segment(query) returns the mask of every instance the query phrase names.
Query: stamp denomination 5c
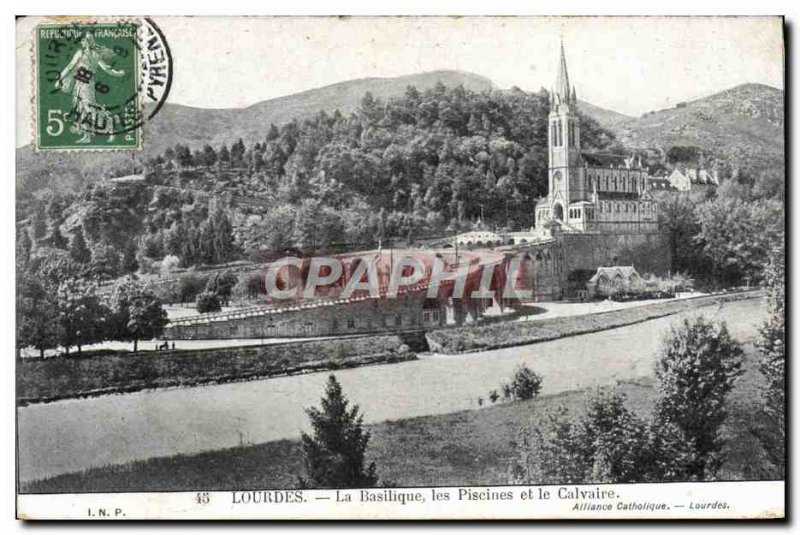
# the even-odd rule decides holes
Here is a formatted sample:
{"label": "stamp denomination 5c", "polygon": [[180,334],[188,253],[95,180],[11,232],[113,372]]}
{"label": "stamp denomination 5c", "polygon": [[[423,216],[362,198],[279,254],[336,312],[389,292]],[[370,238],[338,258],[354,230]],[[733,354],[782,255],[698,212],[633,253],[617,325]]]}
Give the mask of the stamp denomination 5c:
{"label": "stamp denomination 5c", "polygon": [[157,112],[168,93],[171,80],[171,64],[169,50],[159,29],[149,20],[127,19],[107,22],[79,21],[38,25],[35,31],[35,140],[37,150],[70,150],[137,149],[141,147],[142,128],[146,108],[150,110],[150,116]]}

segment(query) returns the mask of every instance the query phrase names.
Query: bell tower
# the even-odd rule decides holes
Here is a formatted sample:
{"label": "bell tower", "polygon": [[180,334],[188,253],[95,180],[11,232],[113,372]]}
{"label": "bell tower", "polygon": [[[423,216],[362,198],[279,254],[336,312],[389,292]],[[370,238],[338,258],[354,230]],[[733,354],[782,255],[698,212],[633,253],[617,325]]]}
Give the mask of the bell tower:
{"label": "bell tower", "polygon": [[[570,87],[563,43],[560,48],[560,59],[555,89],[550,92],[550,106],[548,136],[549,174],[549,197],[554,206],[559,201],[563,204],[562,209],[572,200],[570,194],[570,183],[576,184],[580,158],[580,129],[577,111],[577,100],[574,87]],[[554,209],[553,217],[561,219],[559,212]],[[571,173],[577,174],[572,178]]]}

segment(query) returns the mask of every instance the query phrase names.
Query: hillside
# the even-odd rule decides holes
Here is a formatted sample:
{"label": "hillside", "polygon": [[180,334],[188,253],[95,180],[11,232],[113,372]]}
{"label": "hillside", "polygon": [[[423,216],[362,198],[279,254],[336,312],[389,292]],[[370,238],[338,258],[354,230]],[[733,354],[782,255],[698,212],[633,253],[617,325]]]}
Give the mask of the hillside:
{"label": "hillside", "polygon": [[146,134],[148,151],[160,152],[177,142],[188,144],[192,149],[203,143],[219,145],[241,137],[245,142],[254,142],[262,139],[270,123],[281,124],[296,119],[301,120],[311,117],[321,110],[332,112],[338,109],[344,115],[356,110],[366,92],[372,93],[374,97],[383,100],[402,95],[409,84],[423,90],[441,83],[449,88],[463,85],[465,89],[480,92],[494,87],[490,80],[475,74],[456,71],[435,71],[426,73],[390,78],[367,78],[348,81],[260,102],[245,108],[212,110],[173,105],[166,107],[150,125]]}
{"label": "hillside", "polygon": [[[332,112],[337,109],[345,115],[356,110],[365,93],[369,92],[383,100],[402,95],[410,84],[424,91],[440,82],[450,88],[463,85],[465,89],[480,92],[495,89],[494,84],[488,79],[473,73],[444,70],[391,78],[369,78],[352,80],[260,102],[246,108],[230,109],[203,109],[174,104],[166,104],[155,119],[144,128],[145,149],[134,155],[127,153],[90,154],[78,153],[35,153],[30,145],[17,149],[17,194],[32,193],[43,188],[53,188],[64,192],[82,189],[84,185],[105,177],[132,173],[136,165],[178,143],[183,143],[194,149],[208,143],[217,146],[241,138],[249,144],[262,139],[270,123],[279,125],[295,119],[301,120],[311,117],[321,110]],[[604,126],[609,127],[632,118],[627,116],[586,103],[581,101],[581,109]]]}
{"label": "hillside", "polygon": [[[167,103],[153,121],[147,124],[144,132],[145,148],[134,157],[139,163],[179,142],[197,148],[206,142],[215,145],[232,142],[241,137],[249,143],[262,139],[270,123],[281,124],[296,119],[301,120],[311,117],[321,110],[332,112],[337,109],[345,114],[354,111],[367,91],[377,98],[386,99],[403,95],[407,86],[412,85],[421,90],[433,87],[440,82],[449,88],[462,85],[467,89],[479,92],[495,88],[490,80],[472,73],[444,70],[390,78],[368,78],[352,80],[260,102],[245,108],[223,109],[203,109]],[[73,191],[105,175],[127,174],[132,171],[134,160],[130,153],[87,154],[83,153],[35,153],[30,145],[17,149],[17,194],[33,192],[43,187],[54,187],[63,191]]]}
{"label": "hillside", "polygon": [[657,147],[667,150],[673,145],[696,146],[728,160],[734,165],[750,164],[759,167],[784,162],[784,91],[768,86],[757,84],[745,84],[672,108],[649,113],[641,117],[606,126],[615,132],[622,143],[633,148]]}
{"label": "hillside", "polygon": [[578,108],[584,113],[592,117],[599,122],[601,126],[612,130],[617,125],[633,120],[634,118],[630,116],[611,110],[600,107],[579,99],[578,102]]}

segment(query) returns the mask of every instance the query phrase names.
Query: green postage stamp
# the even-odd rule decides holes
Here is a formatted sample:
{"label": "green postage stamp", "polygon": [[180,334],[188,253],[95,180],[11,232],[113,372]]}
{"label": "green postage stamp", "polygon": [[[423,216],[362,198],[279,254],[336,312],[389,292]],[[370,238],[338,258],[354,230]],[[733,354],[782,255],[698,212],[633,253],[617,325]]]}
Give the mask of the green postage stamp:
{"label": "green postage stamp", "polygon": [[152,117],[166,97],[171,80],[171,64],[169,50],[159,29],[145,19],[124,19],[106,22],[84,21],[77,20],[64,23],[42,24],[35,27],[35,76],[35,138],[37,150],[85,150],[140,149],[142,140],[142,128],[148,109]]}

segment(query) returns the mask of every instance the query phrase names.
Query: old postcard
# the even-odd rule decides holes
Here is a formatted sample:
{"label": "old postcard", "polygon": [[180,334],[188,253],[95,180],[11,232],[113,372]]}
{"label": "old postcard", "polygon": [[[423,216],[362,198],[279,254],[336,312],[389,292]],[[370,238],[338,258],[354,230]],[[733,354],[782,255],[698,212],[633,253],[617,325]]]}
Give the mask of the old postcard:
{"label": "old postcard", "polygon": [[785,518],[785,265],[784,20],[775,17],[155,17],[20,17],[16,23],[16,386],[17,516],[22,519],[777,519]]}

